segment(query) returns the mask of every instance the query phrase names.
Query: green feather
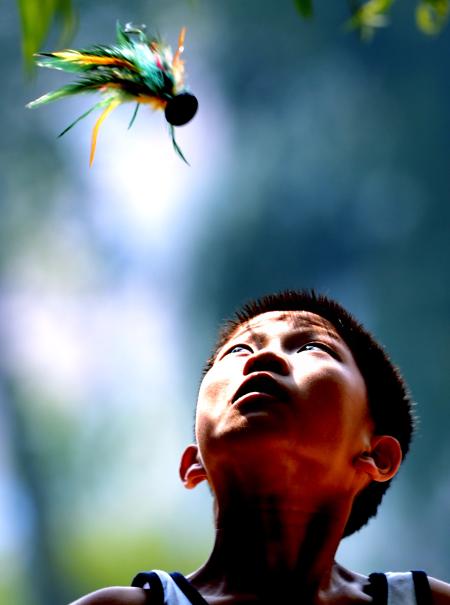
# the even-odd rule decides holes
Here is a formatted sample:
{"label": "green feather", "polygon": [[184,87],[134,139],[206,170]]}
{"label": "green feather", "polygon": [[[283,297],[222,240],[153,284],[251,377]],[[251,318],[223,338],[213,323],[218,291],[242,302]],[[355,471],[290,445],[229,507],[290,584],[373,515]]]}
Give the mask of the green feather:
{"label": "green feather", "polygon": [[[158,38],[149,39],[142,30],[128,25],[123,28],[117,23],[117,37],[118,45],[113,46],[95,45],[75,51],[67,50],[62,52],[76,52],[79,56],[79,61],[75,58],[68,59],[57,55],[57,53],[41,53],[37,55],[36,61],[39,66],[83,75],[86,79],[91,76],[97,76],[102,79],[99,87],[109,83],[121,86],[131,94],[155,96],[164,99],[170,99],[175,93],[175,79],[167,60],[163,45]],[[83,63],[83,57],[87,55],[102,58],[117,59],[119,63],[115,65],[107,64]],[[58,89],[57,96],[43,97],[37,105],[75,92],[62,92]],[[86,83],[87,88],[94,88],[95,84]],[[162,52],[152,52],[155,47]],[[83,92],[83,85],[76,91]],[[120,61],[128,63],[121,65]],[[36,106],[31,102],[30,107]],[[137,40],[130,36],[136,36]]]}
{"label": "green feather", "polygon": [[[116,28],[117,44],[112,46],[96,45],[78,50],[67,49],[58,53],[41,53],[36,56],[36,62],[39,66],[79,74],[78,80],[48,93],[28,103],[27,107],[32,108],[80,93],[99,92],[102,96],[102,100],[87,111],[68,126],[59,136],[63,135],[95,109],[111,103],[116,104],[137,99],[137,103],[128,128],[131,128],[136,118],[140,102],[145,102],[150,96],[163,101],[169,101],[183,90],[176,89],[176,84],[171,52],[162,42],[159,37],[148,38],[143,29],[128,24],[124,27],[117,23]],[[176,141],[173,124],[168,126],[174,150],[184,162],[188,163]],[[94,57],[117,60],[112,63],[101,63],[89,62],[89,57]]]}
{"label": "green feather", "polygon": [[107,103],[103,100],[93,106],[88,110],[80,116],[73,122],[60,133],[58,134],[58,138],[62,137],[65,134],[74,126],[93,111],[98,108],[105,105]]}
{"label": "green feather", "polygon": [[127,34],[126,29],[122,29],[122,25],[121,27],[119,20],[116,23],[116,36],[118,44],[125,46],[130,43],[130,39],[128,35]]}
{"label": "green feather", "polygon": [[169,125],[169,132],[171,136],[172,142],[174,149],[180,158],[189,166],[191,165],[189,163],[186,159],[180,148],[177,143],[175,137],[175,133],[173,125]]}
{"label": "green feather", "polygon": [[132,117],[128,126],[128,128],[129,130],[132,126],[136,118],[140,105],[141,104],[137,103],[136,104]]}
{"label": "green feather", "polygon": [[26,108],[33,108],[65,97],[80,93],[81,92],[85,92],[84,87],[81,83],[73,83],[50,92],[45,94],[31,102],[27,104]]}
{"label": "green feather", "polygon": [[[59,57],[54,53],[40,53],[36,55],[36,62],[38,66],[61,70],[69,72],[79,72],[105,70],[111,69],[116,66],[87,63],[82,62],[85,55],[117,59],[121,61],[126,61],[134,66],[134,53],[133,49],[120,48],[114,47],[103,47],[99,45],[76,51],[79,55],[79,62],[76,60],[69,60],[63,57]],[[71,48],[65,52],[73,52]]]}
{"label": "green feather", "polygon": [[119,96],[123,97],[124,102],[131,99],[141,93],[142,85],[140,85],[133,80],[128,81],[120,77],[113,77],[103,74],[89,74],[75,82],[64,86],[48,93],[27,104],[27,108],[32,108],[70,96],[77,94],[97,92],[105,86],[117,83],[117,87],[112,87],[102,92],[107,95],[108,99]]}

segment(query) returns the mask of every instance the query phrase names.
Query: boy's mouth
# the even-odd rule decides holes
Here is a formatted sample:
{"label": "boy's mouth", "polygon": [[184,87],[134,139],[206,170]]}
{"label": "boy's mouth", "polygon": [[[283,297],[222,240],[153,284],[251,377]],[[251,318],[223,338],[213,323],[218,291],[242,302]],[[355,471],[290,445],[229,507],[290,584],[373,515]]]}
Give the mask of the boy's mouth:
{"label": "boy's mouth", "polygon": [[258,372],[250,376],[244,381],[235,394],[232,399],[232,404],[242,397],[251,393],[267,395],[280,401],[285,401],[288,397],[287,389],[279,384],[269,373],[263,372]]}

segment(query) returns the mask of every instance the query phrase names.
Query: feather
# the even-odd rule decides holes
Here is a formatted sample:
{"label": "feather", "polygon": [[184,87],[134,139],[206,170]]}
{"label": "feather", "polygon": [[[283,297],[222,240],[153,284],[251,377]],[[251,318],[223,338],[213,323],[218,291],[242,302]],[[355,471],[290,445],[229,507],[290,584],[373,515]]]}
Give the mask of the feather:
{"label": "feather", "polygon": [[135,109],[133,113],[132,117],[128,126],[128,128],[129,130],[132,126],[136,118],[140,105],[139,103],[136,103]]}
{"label": "feather", "polygon": [[124,27],[117,23],[116,30],[117,43],[113,46],[96,45],[80,50],[69,49],[36,55],[36,63],[40,66],[78,74],[78,80],[48,93],[28,103],[27,107],[32,108],[75,94],[99,92],[103,99],[69,125],[59,136],[64,134],[96,108],[105,107],[94,127],[91,146],[90,166],[94,158],[99,128],[110,112],[122,103],[133,101],[137,104],[128,128],[134,123],[140,104],[147,104],[153,109],[164,110],[174,149],[183,161],[187,162],[175,140],[174,127],[186,124],[195,115],[198,105],[196,98],[186,88],[184,82],[184,62],[181,57],[183,51],[186,29],[182,28],[178,40],[178,46],[174,55],[169,47],[158,37],[147,37],[142,26],[138,28],[128,24]]}
{"label": "feather", "polygon": [[91,148],[89,165],[92,166],[94,159],[97,141],[98,132],[101,125],[108,115],[120,104],[120,100],[112,100],[106,107],[98,119],[94,127],[92,134]]}
{"label": "feather", "polygon": [[114,67],[123,67],[135,71],[135,66],[128,60],[124,56],[120,56],[119,53],[110,53],[107,48],[101,53],[95,54],[95,49],[91,49],[85,52],[81,51],[68,50],[59,52],[49,53],[41,53],[35,56],[42,57],[37,63],[38,66],[69,71],[77,72],[82,69],[89,70],[96,69],[103,66]]}
{"label": "feather", "polygon": [[169,124],[169,132],[171,136],[173,147],[179,157],[188,165],[190,165],[188,161],[186,159],[180,148],[177,143],[175,138],[175,134],[173,125]]}
{"label": "feather", "polygon": [[94,110],[98,107],[103,105],[104,104],[103,100],[95,105],[85,112],[74,121],[59,134],[58,137],[59,138],[61,137],[80,121],[88,115]]}

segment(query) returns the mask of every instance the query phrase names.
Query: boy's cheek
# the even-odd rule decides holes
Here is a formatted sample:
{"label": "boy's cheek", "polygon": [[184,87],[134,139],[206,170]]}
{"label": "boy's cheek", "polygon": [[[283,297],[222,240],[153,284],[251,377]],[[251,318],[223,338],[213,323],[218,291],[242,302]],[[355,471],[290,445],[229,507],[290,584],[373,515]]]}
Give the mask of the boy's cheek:
{"label": "boy's cheek", "polygon": [[209,460],[208,452],[215,451],[218,442],[220,442],[220,435],[222,430],[221,419],[217,415],[215,416],[207,412],[204,412],[197,415],[196,426],[196,439],[202,459],[206,459]]}
{"label": "boy's cheek", "polygon": [[225,390],[225,385],[224,381],[220,382],[215,381],[206,385],[201,391],[201,395],[202,399],[206,402],[213,403],[219,400],[223,396],[224,388]]}
{"label": "boy's cheek", "polygon": [[299,396],[306,399],[308,403],[313,403],[315,411],[323,410],[329,407],[334,410],[337,404],[341,402],[346,395],[353,391],[352,385],[348,384],[340,373],[324,369],[306,377],[302,384],[302,388],[299,389]]}
{"label": "boy's cheek", "polygon": [[232,396],[229,379],[215,377],[214,374],[208,374],[203,381],[199,392],[197,408],[209,408],[224,407],[228,402]]}
{"label": "boy's cheek", "polygon": [[342,402],[346,400],[352,400],[354,403],[353,408],[365,409],[367,405],[367,396],[365,384],[360,374],[352,371],[344,366],[338,365],[334,363],[326,363],[315,367],[308,371],[302,370],[296,377],[296,382],[298,386],[299,397],[313,402],[315,408],[321,408],[326,407],[333,403]]}
{"label": "boy's cheek", "polygon": [[226,385],[224,381],[206,381],[205,379],[200,388],[197,404],[196,421],[196,429],[197,439],[212,432],[215,425],[223,414],[224,408],[226,405]]}

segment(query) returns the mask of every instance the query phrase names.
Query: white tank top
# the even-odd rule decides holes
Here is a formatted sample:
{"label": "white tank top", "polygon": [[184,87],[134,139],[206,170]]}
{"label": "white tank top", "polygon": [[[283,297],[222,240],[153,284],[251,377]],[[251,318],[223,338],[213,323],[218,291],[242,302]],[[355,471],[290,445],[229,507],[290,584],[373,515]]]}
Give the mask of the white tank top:
{"label": "white tank top", "polygon": [[416,595],[412,572],[406,572],[402,573],[394,572],[389,572],[384,575],[386,575],[388,583],[387,605],[405,605],[409,604],[414,605],[418,605]]}
{"label": "white tank top", "polygon": [[[388,572],[384,574],[372,574],[370,579],[373,586],[377,580],[378,587],[377,594],[373,593],[373,605],[431,605],[431,595],[427,578],[423,572]],[[175,572],[170,574],[161,570],[139,573],[134,579],[132,585],[152,590],[152,604],[159,605],[207,605],[206,601],[181,573]]]}

